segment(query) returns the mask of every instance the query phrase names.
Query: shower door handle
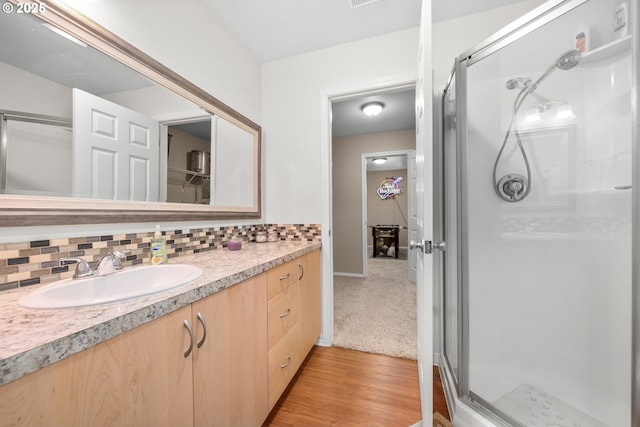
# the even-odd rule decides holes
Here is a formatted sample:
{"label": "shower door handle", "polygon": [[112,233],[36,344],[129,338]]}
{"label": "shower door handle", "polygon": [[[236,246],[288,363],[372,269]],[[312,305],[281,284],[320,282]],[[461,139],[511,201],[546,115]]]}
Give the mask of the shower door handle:
{"label": "shower door handle", "polygon": [[445,241],[440,241],[442,242],[435,243],[433,244],[433,248],[437,249],[443,252],[446,251],[447,246]]}

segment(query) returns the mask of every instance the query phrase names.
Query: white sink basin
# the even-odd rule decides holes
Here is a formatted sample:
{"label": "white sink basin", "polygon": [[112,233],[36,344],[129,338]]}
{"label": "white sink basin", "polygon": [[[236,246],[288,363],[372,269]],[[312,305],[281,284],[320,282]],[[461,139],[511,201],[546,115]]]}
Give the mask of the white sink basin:
{"label": "white sink basin", "polygon": [[43,309],[68,308],[102,304],[161,292],[190,282],[202,276],[202,270],[197,266],[178,264],[152,266],[131,267],[109,275],[79,279],[64,279],[37,289],[19,299],[18,304],[24,308]]}

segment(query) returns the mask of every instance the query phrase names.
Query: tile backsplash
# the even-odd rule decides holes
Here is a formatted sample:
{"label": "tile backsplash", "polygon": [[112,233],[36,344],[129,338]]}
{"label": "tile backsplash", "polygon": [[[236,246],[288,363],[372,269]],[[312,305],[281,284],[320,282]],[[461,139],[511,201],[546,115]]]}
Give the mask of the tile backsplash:
{"label": "tile backsplash", "polygon": [[[123,265],[128,266],[146,263],[148,259],[150,241],[153,236],[153,232],[136,233],[52,239],[0,244],[0,291],[31,285],[50,282],[71,277],[75,269],[75,263],[61,265],[60,259],[71,257],[82,257],[94,267],[102,256],[115,249],[127,251],[127,257]],[[206,251],[225,248],[228,240],[235,237],[247,242],[254,242],[257,231],[277,232],[278,240],[321,241],[321,228],[319,224],[259,224],[250,225],[170,230],[161,232],[167,241],[167,251],[170,258]]]}

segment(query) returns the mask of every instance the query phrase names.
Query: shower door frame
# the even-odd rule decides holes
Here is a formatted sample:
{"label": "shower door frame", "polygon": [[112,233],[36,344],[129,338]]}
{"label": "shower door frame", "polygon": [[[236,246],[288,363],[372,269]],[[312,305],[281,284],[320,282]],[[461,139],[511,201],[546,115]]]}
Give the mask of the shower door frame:
{"label": "shower door frame", "polygon": [[[461,401],[492,421],[502,425],[521,425],[470,391],[469,378],[469,265],[467,219],[467,212],[462,203],[466,196],[467,162],[466,155],[467,143],[466,132],[467,118],[466,109],[457,107],[466,105],[467,95],[467,70],[469,66],[494,53],[590,0],[550,0],[512,23],[481,43],[459,55],[455,60],[453,69],[441,97],[439,148],[434,157],[439,166],[440,175],[436,181],[441,210],[436,225],[438,235],[445,241],[445,222],[452,219],[447,216],[444,192],[447,171],[444,157],[445,149],[444,142],[445,98],[455,78],[456,122],[456,157],[457,253],[457,314],[458,318],[457,337],[458,346],[457,375],[452,375],[458,397]],[[640,59],[640,0],[629,0],[632,29],[632,90],[631,97],[632,133],[632,249],[631,260],[640,260],[640,174],[638,168],[640,164],[640,126],[638,117],[640,98],[640,68],[637,64]],[[632,302],[631,385],[631,426],[640,427],[640,404],[633,403],[640,401],[640,263],[633,261],[631,285]],[[442,319],[442,358],[449,372],[453,372],[447,356],[446,334],[447,322],[444,313]],[[443,257],[440,266],[442,285],[442,314],[446,305],[446,270]]]}

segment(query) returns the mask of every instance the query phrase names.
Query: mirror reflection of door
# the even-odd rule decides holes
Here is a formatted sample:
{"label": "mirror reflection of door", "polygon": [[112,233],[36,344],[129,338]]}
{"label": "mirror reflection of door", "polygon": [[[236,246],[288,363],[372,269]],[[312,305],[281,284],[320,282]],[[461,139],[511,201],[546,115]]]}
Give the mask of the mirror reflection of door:
{"label": "mirror reflection of door", "polygon": [[73,89],[73,193],[75,197],[87,197],[98,199],[149,201],[157,201],[159,192],[158,172],[159,168],[159,123],[154,119],[78,89]]}

